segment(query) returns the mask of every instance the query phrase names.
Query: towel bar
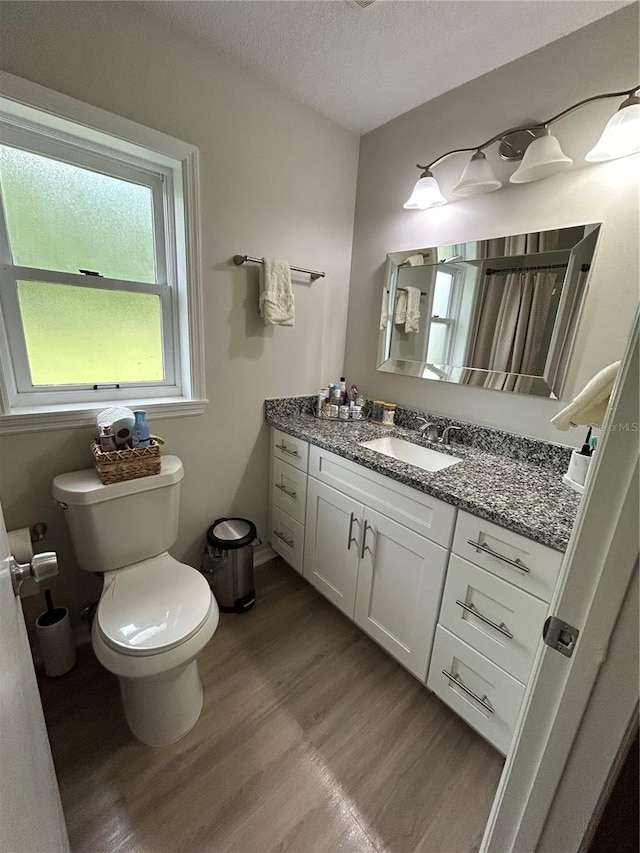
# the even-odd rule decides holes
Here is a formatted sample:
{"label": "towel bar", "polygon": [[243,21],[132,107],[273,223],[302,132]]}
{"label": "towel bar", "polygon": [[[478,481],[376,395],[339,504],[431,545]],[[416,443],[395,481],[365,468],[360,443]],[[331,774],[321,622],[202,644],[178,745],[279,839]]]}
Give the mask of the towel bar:
{"label": "towel bar", "polygon": [[[235,265],[241,265],[247,262],[261,264],[265,263],[264,262],[263,258],[252,257],[247,255],[233,255],[233,261]],[[290,269],[310,275],[312,281],[326,276],[325,272],[311,270],[290,265]]]}

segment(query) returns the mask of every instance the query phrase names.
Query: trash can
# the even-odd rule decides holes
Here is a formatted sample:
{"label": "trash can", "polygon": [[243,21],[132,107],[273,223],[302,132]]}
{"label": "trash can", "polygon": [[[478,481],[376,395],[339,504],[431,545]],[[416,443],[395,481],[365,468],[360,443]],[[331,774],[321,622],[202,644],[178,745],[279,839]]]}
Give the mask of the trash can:
{"label": "trash can", "polygon": [[255,525],[249,520],[241,518],[219,518],[207,529],[207,544],[201,570],[208,581],[221,611],[241,613],[248,611],[255,603],[255,594],[253,564],[253,547],[257,537]]}

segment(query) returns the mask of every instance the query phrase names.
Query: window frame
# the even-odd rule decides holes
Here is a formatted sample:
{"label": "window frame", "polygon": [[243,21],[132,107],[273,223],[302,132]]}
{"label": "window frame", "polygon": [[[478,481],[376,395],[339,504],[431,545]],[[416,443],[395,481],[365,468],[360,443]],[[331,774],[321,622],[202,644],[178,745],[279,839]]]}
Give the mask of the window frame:
{"label": "window frame", "polygon": [[[152,185],[155,232],[162,240],[156,255],[156,284],[13,266],[4,238],[0,247],[0,286],[3,290],[0,324],[0,434],[94,424],[96,413],[112,403],[143,407],[150,413],[170,417],[203,413],[205,408],[204,347],[200,251],[199,168],[198,148],[9,74],[0,71],[0,142],[27,150],[147,186]],[[158,293],[163,307],[163,344],[165,352],[165,381],[161,383],[121,383],[121,387],[93,390],[93,386],[60,386],[55,390],[25,392],[23,369],[16,383],[15,360],[27,357],[21,320],[16,328],[17,292],[16,281],[26,279],[98,288]],[[173,367],[167,370],[167,344],[171,347]],[[14,293],[7,301],[7,288]],[[0,231],[6,227],[3,216]]]}

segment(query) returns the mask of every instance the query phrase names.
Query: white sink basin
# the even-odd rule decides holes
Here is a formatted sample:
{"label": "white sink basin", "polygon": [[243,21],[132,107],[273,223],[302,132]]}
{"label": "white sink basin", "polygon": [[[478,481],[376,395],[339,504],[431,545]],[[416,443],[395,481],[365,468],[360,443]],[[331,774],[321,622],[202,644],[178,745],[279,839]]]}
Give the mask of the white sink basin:
{"label": "white sink basin", "polygon": [[361,446],[370,449],[430,472],[435,472],[457,464],[463,460],[392,436],[386,436],[381,438],[359,443]]}

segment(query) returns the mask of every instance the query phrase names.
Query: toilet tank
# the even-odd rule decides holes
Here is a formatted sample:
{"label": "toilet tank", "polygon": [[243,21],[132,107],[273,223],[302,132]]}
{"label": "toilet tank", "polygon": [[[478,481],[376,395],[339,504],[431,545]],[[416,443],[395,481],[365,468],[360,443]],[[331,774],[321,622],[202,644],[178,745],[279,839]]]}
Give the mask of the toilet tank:
{"label": "toilet tank", "polygon": [[177,538],[180,486],[183,475],[182,462],[177,456],[162,456],[161,469],[159,474],[107,485],[102,484],[93,468],[57,476],[53,482],[53,497],[63,505],[78,562],[81,568],[93,572],[111,571],[160,554],[172,546]]}

